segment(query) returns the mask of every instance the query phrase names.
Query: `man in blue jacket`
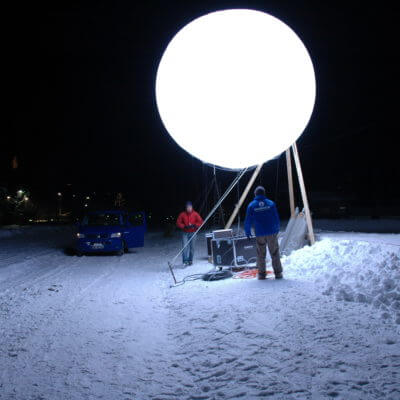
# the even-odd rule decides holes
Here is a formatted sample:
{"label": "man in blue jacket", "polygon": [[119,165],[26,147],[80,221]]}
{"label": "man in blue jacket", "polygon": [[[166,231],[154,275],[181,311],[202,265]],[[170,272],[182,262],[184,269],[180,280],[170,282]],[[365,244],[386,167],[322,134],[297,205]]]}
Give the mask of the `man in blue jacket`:
{"label": "man in blue jacket", "polygon": [[276,206],[274,202],[265,197],[265,188],[259,185],[255,191],[255,199],[248,205],[245,223],[245,233],[249,239],[251,236],[251,229],[254,228],[257,246],[257,257],[258,279],[266,279],[266,248],[267,244],[272,260],[272,264],[275,275],[275,279],[283,279],[278,240],[278,235],[280,228],[280,221]]}

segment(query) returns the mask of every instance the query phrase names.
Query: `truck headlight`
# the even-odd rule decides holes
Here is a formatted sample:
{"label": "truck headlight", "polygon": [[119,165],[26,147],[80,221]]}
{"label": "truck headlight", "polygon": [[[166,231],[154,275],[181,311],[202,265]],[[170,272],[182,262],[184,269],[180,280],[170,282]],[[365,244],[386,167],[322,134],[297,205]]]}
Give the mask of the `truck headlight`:
{"label": "truck headlight", "polygon": [[77,233],[76,236],[78,236],[76,237],[80,239],[81,238],[85,238],[85,234],[81,233]]}
{"label": "truck headlight", "polygon": [[112,233],[111,236],[111,238],[120,238],[122,236],[121,232],[115,232],[117,233]]}

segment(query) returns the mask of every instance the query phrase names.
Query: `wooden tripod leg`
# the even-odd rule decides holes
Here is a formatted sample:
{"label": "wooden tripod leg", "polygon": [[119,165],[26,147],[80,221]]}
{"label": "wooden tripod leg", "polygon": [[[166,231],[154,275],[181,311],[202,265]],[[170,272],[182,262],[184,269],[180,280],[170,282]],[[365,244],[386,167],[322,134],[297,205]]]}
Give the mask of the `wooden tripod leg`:
{"label": "wooden tripod leg", "polygon": [[238,213],[249,191],[260,172],[262,167],[262,163],[256,167],[256,168],[242,195],[239,201],[236,205],[234,210],[225,227],[225,229],[229,229],[230,228]]}
{"label": "wooden tripod leg", "polygon": [[294,193],[293,181],[292,166],[290,148],[286,150],[286,161],[287,165],[288,183],[289,194],[290,210],[291,216],[293,216],[295,212]]}
{"label": "wooden tripod leg", "polygon": [[312,223],[308,200],[303,177],[301,166],[296,143],[295,142],[292,146],[293,153],[297,172],[301,193],[304,207],[305,211],[308,230],[309,234],[309,238],[312,245],[315,243],[315,238]]}

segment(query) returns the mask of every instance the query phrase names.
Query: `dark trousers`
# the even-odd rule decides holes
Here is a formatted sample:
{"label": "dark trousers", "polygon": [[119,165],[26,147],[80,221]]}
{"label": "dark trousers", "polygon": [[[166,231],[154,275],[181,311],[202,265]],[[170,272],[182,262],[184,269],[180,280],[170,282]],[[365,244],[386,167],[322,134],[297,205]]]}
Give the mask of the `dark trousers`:
{"label": "dark trousers", "polygon": [[256,237],[257,249],[257,264],[258,270],[260,274],[266,274],[266,247],[268,246],[272,261],[272,266],[275,274],[282,274],[282,267],[280,259],[279,247],[278,240],[278,234],[263,236]]}

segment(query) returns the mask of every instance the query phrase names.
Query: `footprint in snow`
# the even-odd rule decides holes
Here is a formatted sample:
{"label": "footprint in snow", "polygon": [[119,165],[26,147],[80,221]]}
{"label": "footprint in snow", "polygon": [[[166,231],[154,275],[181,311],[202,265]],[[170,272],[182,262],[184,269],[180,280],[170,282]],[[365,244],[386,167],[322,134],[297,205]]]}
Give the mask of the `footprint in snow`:
{"label": "footprint in snow", "polygon": [[327,394],[329,397],[333,397],[334,398],[339,396],[339,393],[335,391],[330,391],[332,392],[328,392]]}
{"label": "footprint in snow", "polygon": [[267,397],[275,395],[277,393],[274,391],[267,391],[263,390],[265,391],[261,391],[256,395],[259,397]]}
{"label": "footprint in snow", "polygon": [[230,399],[243,398],[247,396],[247,392],[242,392],[235,394],[229,397],[228,399]]}
{"label": "footprint in snow", "polygon": [[254,365],[251,365],[247,366],[242,369],[244,371],[249,371],[259,368],[258,365],[252,364]]}

